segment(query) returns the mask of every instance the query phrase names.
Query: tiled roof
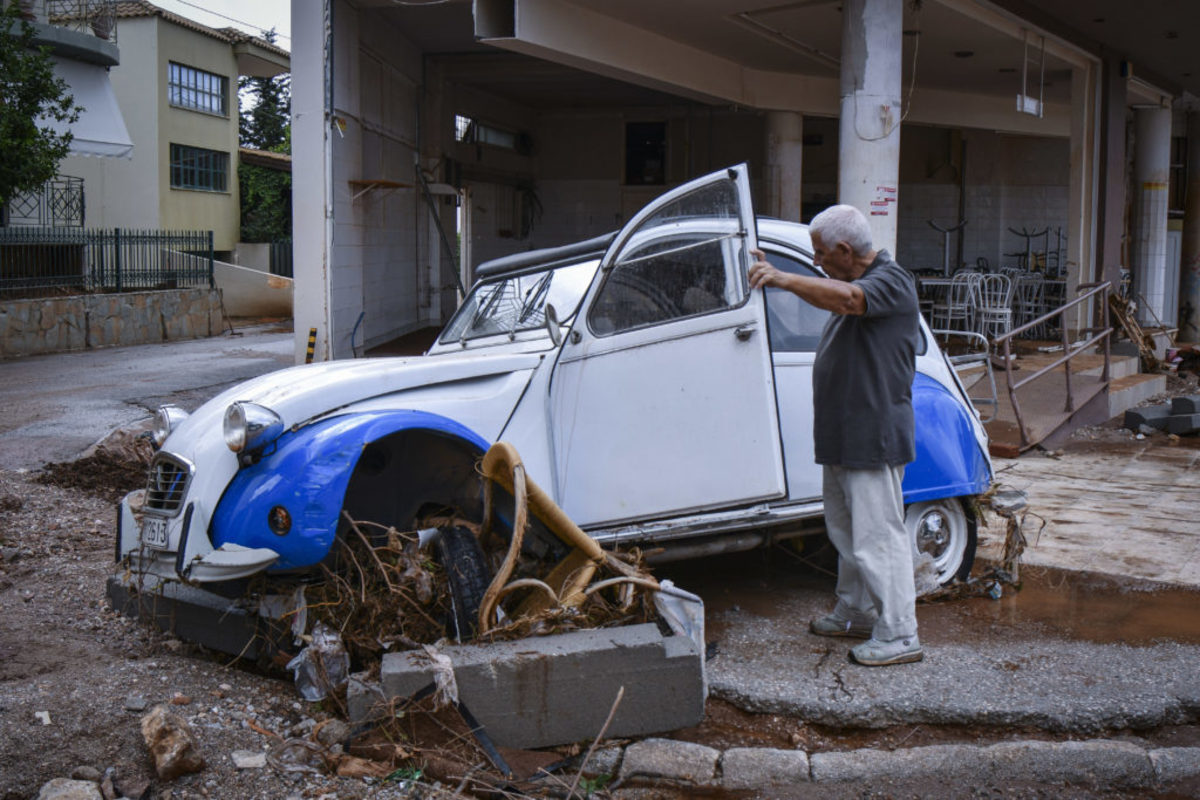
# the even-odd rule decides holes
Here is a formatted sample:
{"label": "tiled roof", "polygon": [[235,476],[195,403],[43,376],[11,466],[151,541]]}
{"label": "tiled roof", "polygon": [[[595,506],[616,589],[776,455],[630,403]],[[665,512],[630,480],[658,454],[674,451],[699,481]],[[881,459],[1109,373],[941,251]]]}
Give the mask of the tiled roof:
{"label": "tiled roof", "polygon": [[232,44],[251,43],[282,56],[289,57],[289,52],[261,38],[231,27],[215,29],[161,8],[145,0],[118,0],[113,5],[114,16],[118,18],[132,18],[156,16],[180,26]]}

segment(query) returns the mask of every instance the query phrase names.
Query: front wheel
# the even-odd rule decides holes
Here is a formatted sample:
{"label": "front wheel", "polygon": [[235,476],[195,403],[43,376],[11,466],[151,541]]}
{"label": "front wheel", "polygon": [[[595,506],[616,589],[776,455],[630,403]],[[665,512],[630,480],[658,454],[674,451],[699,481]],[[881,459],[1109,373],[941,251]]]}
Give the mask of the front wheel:
{"label": "front wheel", "polygon": [[977,521],[974,514],[964,500],[959,498],[944,499],[914,503],[905,508],[905,526],[914,545],[914,557],[926,554],[931,560],[938,585],[945,585],[956,579],[966,580],[972,568],[977,546]]}

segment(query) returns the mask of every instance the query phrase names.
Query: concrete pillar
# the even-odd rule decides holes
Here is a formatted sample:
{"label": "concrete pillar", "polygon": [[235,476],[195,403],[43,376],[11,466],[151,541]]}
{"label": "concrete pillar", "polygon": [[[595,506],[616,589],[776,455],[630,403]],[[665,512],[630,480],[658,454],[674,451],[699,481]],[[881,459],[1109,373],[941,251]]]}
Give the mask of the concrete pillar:
{"label": "concrete pillar", "polygon": [[315,361],[330,358],[330,248],[332,240],[332,183],[329,117],[326,102],[329,96],[329,58],[330,12],[329,1],[293,0],[291,4],[292,42],[297,51],[311,54],[310,58],[298,58],[292,68],[292,153],[296,163],[306,165],[293,174],[293,230],[294,280],[293,311],[295,335],[295,357],[298,364],[306,360],[309,329],[316,330]]}
{"label": "concrete pillar", "polygon": [[1119,284],[1120,270],[1125,264],[1122,254],[1122,241],[1124,234],[1125,200],[1125,120],[1127,96],[1125,76],[1119,58],[1107,57],[1102,68],[1101,105],[1098,216],[1101,224],[1098,237],[1097,268],[1098,274],[1089,279],[1110,281],[1114,287]]}
{"label": "concrete pillar", "polygon": [[1179,340],[1192,343],[1200,342],[1200,112],[1193,111],[1187,115],[1187,185],[1185,213],[1183,223],[1181,279],[1181,287],[1179,305]]}
{"label": "concrete pillar", "polygon": [[875,248],[885,248],[895,254],[897,227],[901,98],[903,0],[846,0],[843,4],[839,162],[839,201],[859,208],[870,220]]}
{"label": "concrete pillar", "polygon": [[797,112],[773,111],[767,114],[766,176],[767,198],[764,214],[778,218],[797,222],[801,220],[802,180],[802,158],[803,116]]}
{"label": "concrete pillar", "polygon": [[1168,286],[1166,260],[1171,128],[1171,112],[1169,108],[1138,108],[1135,112],[1135,151],[1134,155],[1132,237],[1130,252],[1134,289],[1138,296],[1137,319],[1144,326],[1167,324],[1167,309],[1175,298],[1176,287]]}
{"label": "concrete pillar", "polygon": [[[1065,261],[1059,268],[1065,270],[1067,297],[1076,297],[1078,284],[1092,281],[1096,274],[1095,251],[1097,224],[1097,197],[1099,132],[1097,124],[1099,107],[1098,87],[1100,68],[1099,64],[1073,68],[1071,80],[1071,107],[1069,193]],[[1081,304],[1068,322],[1072,328],[1081,329],[1092,325],[1092,304]]]}

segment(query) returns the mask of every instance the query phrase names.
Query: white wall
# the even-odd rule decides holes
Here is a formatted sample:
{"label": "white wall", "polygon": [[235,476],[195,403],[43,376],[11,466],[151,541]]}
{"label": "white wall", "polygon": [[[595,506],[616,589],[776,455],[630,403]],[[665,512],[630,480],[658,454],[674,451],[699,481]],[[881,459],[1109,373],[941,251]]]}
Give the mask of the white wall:
{"label": "white wall", "polygon": [[166,177],[161,174],[159,154],[159,104],[165,97],[165,75],[159,75],[158,19],[154,17],[121,19],[120,65],[109,70],[109,77],[134,148],[130,159],[72,156],[60,163],[60,174],[84,178],[85,224],[89,227],[112,227],[153,229],[161,226],[159,186],[165,186]]}

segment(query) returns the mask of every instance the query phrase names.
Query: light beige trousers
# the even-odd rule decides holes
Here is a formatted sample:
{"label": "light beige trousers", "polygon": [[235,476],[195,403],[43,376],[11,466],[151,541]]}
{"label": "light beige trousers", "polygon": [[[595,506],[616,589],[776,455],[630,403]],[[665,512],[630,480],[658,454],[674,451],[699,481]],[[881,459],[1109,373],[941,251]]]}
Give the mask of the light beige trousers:
{"label": "light beige trousers", "polygon": [[839,554],[836,616],[874,625],[873,639],[888,641],[914,636],[917,631],[912,545],[905,527],[902,488],[904,466],[861,469],[825,466],[823,478],[824,510],[827,533]]}

